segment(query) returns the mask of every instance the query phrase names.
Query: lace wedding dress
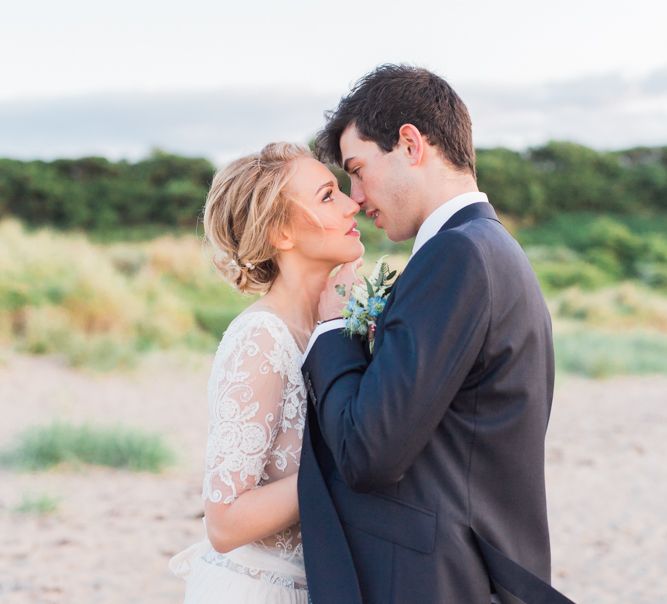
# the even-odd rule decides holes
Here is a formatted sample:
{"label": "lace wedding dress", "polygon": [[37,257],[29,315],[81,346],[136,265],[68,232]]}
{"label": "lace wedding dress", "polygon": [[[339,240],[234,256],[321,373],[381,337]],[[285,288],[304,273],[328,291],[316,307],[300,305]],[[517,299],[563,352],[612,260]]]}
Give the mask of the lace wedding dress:
{"label": "lace wedding dress", "polygon": [[[244,492],[295,473],[298,469],[306,415],[306,393],[301,372],[302,353],[287,326],[278,316],[268,311],[250,309],[234,319],[225,333],[215,355],[208,385],[209,424],[202,498],[221,505],[229,505]],[[272,536],[225,553],[216,552],[207,538],[173,557],[169,562],[172,572],[186,580],[185,604],[306,604],[308,600],[300,528],[297,524]]]}

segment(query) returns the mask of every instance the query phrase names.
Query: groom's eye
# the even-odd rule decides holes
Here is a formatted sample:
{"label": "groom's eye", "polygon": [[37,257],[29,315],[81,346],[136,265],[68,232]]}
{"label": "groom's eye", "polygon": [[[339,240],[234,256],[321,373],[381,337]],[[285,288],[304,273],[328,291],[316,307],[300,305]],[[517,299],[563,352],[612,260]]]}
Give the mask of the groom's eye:
{"label": "groom's eye", "polygon": [[324,202],[329,202],[334,201],[333,194],[333,189],[329,189],[326,193],[322,200]]}

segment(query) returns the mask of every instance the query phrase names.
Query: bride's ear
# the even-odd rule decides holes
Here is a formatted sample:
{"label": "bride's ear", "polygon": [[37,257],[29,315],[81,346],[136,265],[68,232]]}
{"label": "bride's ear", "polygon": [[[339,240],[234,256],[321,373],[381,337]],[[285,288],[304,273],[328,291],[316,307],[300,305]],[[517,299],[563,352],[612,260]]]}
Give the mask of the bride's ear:
{"label": "bride's ear", "polygon": [[272,234],[271,238],[271,242],[274,247],[280,251],[288,251],[294,248],[295,243],[290,225],[286,225]]}

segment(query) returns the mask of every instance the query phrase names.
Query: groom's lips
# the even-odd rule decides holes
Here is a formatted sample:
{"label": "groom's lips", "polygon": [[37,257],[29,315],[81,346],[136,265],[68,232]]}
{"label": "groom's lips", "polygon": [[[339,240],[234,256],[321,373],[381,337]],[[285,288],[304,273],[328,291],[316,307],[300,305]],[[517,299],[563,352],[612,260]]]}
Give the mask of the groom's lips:
{"label": "groom's lips", "polygon": [[376,227],[381,228],[377,222],[379,217],[380,212],[377,210],[366,210],[366,215],[369,219],[373,220]]}

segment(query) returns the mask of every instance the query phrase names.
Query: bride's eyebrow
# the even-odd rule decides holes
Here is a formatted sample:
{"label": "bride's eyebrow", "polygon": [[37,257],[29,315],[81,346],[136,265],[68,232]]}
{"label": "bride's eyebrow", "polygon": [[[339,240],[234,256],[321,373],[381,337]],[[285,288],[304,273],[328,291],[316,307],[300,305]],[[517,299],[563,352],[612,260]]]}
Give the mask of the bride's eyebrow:
{"label": "bride's eyebrow", "polygon": [[321,190],[327,187],[333,187],[334,183],[333,181],[328,181],[328,182],[320,186],[317,190],[315,194],[316,195],[318,195]]}

